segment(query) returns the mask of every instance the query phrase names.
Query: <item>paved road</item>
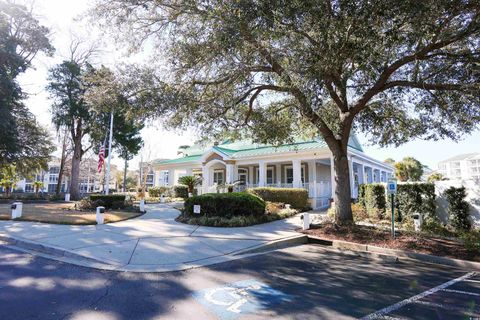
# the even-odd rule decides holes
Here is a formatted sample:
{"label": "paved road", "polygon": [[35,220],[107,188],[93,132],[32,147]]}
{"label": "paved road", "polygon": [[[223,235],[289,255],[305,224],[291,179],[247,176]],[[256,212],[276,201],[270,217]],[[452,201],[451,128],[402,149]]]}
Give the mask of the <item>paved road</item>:
{"label": "paved road", "polygon": [[[131,273],[94,270],[36,257],[0,246],[0,319],[126,319],[263,319],[270,317],[277,319],[348,319],[365,317],[380,310],[376,316],[392,319],[462,319],[468,316],[480,318],[480,277],[460,270],[429,264],[374,259],[345,254],[312,245],[305,245],[198,269],[167,273]],[[431,288],[437,289],[426,293]]]}

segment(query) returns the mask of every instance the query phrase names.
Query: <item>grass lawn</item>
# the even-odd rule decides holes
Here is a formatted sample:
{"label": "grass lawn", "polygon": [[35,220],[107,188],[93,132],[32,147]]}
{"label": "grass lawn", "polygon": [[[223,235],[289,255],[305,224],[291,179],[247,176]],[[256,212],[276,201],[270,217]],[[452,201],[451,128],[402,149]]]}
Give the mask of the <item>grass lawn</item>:
{"label": "grass lawn", "polygon": [[[74,210],[74,203],[28,203],[23,205],[22,217],[15,220],[24,221],[28,221],[50,223],[57,224],[80,225],[89,225],[96,224],[96,216],[95,212]],[[104,218],[105,223],[111,223],[129,219],[140,216],[142,213],[135,211],[111,210],[105,213]],[[0,204],[0,220],[11,220],[11,204]]]}

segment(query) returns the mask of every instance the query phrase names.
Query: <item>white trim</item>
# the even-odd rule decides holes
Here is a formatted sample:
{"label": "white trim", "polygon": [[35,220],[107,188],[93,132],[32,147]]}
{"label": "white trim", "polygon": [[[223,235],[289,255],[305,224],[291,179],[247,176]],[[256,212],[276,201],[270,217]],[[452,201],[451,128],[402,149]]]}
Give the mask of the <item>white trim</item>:
{"label": "white trim", "polygon": [[354,157],[356,158],[360,158],[369,162],[372,163],[370,166],[380,166],[388,170],[393,172],[394,170],[393,166],[390,165],[381,161],[375,159],[369,156],[368,156],[364,153],[351,148],[350,146],[348,149],[348,152],[356,156]]}
{"label": "white trim", "polygon": [[222,157],[223,160],[231,160],[231,158],[226,154],[212,147],[213,148],[208,149],[205,153],[203,153],[200,159],[201,163],[206,162],[206,161],[211,155],[216,154]]}

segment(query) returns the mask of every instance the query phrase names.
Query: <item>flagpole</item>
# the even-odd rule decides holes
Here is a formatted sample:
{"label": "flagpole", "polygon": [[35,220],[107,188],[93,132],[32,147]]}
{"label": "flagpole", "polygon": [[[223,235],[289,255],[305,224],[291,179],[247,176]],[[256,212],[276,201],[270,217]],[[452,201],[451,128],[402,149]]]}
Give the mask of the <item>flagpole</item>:
{"label": "flagpole", "polygon": [[109,144],[108,151],[109,151],[107,165],[106,175],[105,184],[106,184],[105,193],[107,196],[109,193],[110,171],[111,167],[112,148],[113,130],[113,110],[111,111],[110,124],[109,140]]}

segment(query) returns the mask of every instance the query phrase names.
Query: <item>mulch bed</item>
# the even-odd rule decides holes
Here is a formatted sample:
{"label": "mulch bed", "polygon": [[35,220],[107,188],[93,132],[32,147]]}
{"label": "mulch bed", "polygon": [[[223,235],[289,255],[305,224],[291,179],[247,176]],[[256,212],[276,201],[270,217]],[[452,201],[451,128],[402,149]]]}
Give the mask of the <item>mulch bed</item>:
{"label": "mulch bed", "polygon": [[391,239],[390,231],[369,226],[358,225],[352,226],[339,226],[329,222],[325,222],[320,225],[315,225],[310,229],[302,232],[309,235],[313,235],[328,240],[340,240],[364,244],[393,249],[408,250],[421,253],[452,258],[480,262],[480,252],[473,252],[466,249],[461,241],[432,236],[418,233],[402,232],[397,231],[395,240]]}

